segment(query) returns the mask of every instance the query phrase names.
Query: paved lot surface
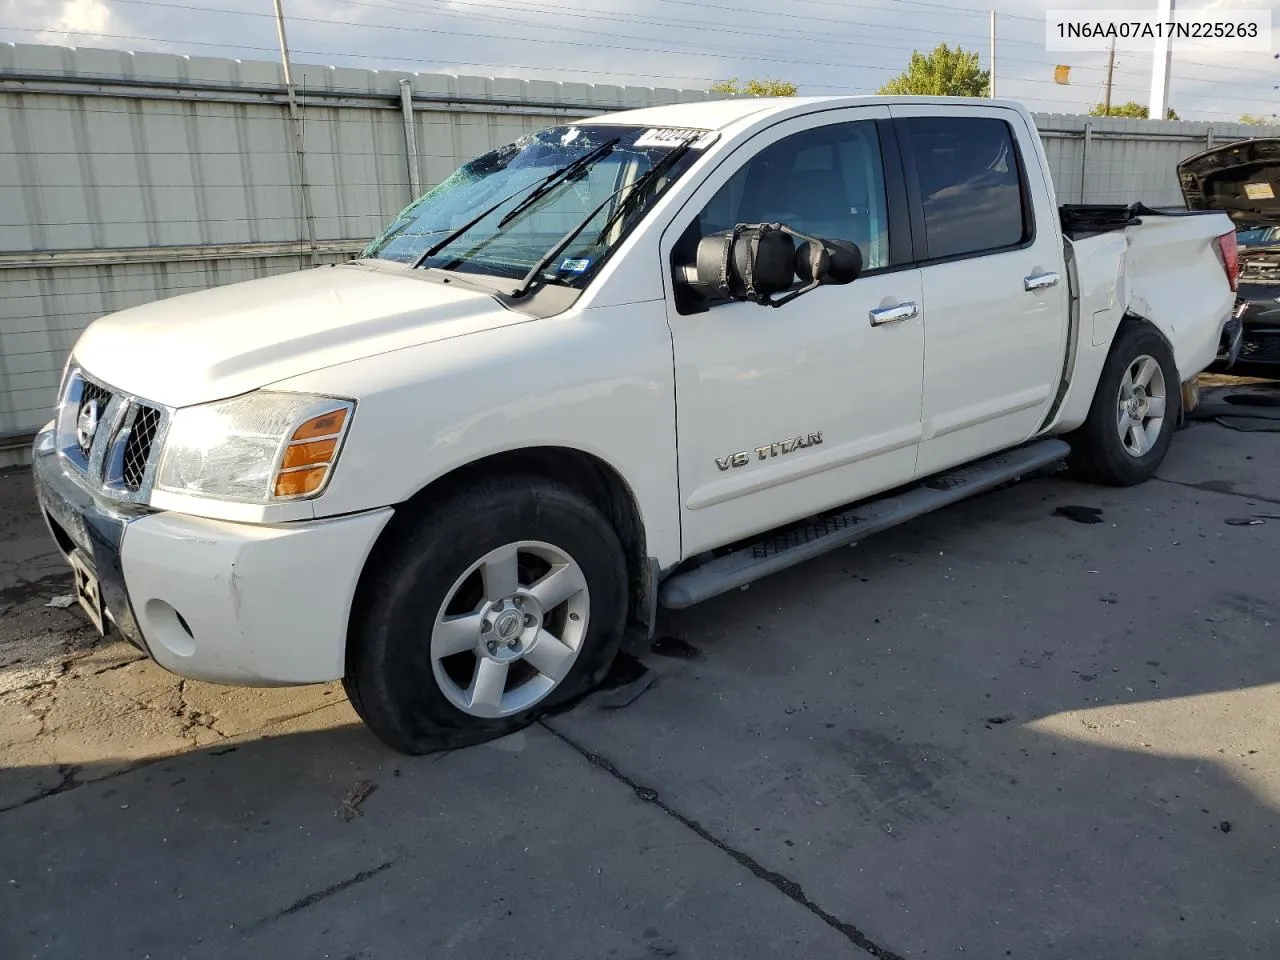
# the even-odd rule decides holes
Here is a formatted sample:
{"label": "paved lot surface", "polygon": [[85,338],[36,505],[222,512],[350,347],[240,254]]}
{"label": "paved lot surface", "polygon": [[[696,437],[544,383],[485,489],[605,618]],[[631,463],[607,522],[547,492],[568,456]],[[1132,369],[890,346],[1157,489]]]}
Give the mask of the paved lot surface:
{"label": "paved lot surface", "polygon": [[[1210,960],[1280,956],[1280,437],[1197,423],[1178,436],[1161,481],[1119,492],[1043,478],[989,495],[666,620],[662,633],[684,641],[643,657],[659,680],[629,707],[609,710],[596,699],[499,743],[415,760],[389,753],[358,725],[338,686],[247,692],[178,681],[118,643],[96,641],[76,611],[45,607],[69,582],[33,512],[23,471],[0,475],[0,957],[613,959],[617,958],[1144,958]],[[1066,504],[1101,508],[1103,523],[1084,525],[1051,514]],[[342,803],[363,781],[375,786],[352,817]],[[1227,524],[1264,514],[1262,525]]]}

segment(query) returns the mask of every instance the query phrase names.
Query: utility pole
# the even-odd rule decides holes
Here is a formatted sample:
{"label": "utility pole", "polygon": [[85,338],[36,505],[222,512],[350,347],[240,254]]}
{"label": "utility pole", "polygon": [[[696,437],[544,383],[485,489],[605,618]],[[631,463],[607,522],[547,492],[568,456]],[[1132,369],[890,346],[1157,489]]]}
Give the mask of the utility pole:
{"label": "utility pole", "polygon": [[291,65],[287,42],[282,0],[274,0],[275,14],[288,107],[295,143],[295,150],[298,166],[301,202],[306,240],[310,248],[310,261],[313,266],[319,265],[313,213],[311,208],[309,186],[307,181],[303,130],[291,70]]}
{"label": "utility pole", "polygon": [[989,95],[992,99],[996,97],[996,11],[990,10],[990,39],[989,62],[990,69],[989,76]]}
{"label": "utility pole", "polygon": [[1104,96],[1104,116],[1110,116],[1110,111],[1112,100],[1113,75],[1115,63],[1116,42],[1114,36],[1111,41],[1108,58]]}
{"label": "utility pole", "polygon": [[[1148,117],[1152,119],[1163,120],[1167,113],[1170,82],[1171,58],[1171,38],[1166,34],[1155,41],[1153,60],[1150,102]],[[1167,24],[1172,22],[1175,10],[1175,0],[1158,0],[1158,16],[1161,22]]]}

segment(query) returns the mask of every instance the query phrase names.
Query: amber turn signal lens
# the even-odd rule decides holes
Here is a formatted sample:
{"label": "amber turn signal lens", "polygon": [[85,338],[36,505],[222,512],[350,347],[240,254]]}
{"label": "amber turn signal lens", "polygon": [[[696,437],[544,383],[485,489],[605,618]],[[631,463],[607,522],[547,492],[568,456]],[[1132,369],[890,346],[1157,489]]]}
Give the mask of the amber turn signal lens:
{"label": "amber turn signal lens", "polygon": [[301,470],[279,474],[276,479],[274,491],[276,497],[290,497],[308,494],[318,489],[326,476],[326,467],[318,467],[313,469]]}
{"label": "amber turn signal lens", "polygon": [[336,439],[323,440],[293,444],[287,448],[281,466],[282,471],[307,466],[328,464],[332,458],[337,444]]}
{"label": "amber turn signal lens", "polygon": [[321,415],[305,422],[297,428],[292,436],[292,442],[312,440],[324,437],[335,436],[341,432],[349,410],[344,408]]}

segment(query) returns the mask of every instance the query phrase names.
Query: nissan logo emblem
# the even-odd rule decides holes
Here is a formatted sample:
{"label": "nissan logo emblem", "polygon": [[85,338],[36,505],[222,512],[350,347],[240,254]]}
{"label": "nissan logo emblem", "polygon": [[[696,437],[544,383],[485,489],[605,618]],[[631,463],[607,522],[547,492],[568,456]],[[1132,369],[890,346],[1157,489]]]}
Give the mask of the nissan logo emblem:
{"label": "nissan logo emblem", "polygon": [[98,427],[100,415],[98,399],[91,399],[81,407],[77,422],[77,441],[83,450],[88,451],[92,443]]}

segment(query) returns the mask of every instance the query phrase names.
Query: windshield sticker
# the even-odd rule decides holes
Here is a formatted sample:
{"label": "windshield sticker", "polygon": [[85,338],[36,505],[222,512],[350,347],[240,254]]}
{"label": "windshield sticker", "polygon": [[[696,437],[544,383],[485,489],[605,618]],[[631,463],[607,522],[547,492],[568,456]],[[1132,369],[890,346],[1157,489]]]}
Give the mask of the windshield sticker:
{"label": "windshield sticker", "polygon": [[589,267],[591,262],[591,258],[571,259],[567,258],[560,263],[559,270],[561,272],[580,274],[585,272]]}
{"label": "windshield sticker", "polygon": [[702,149],[709,145],[714,140],[716,135],[714,131],[706,131],[674,129],[653,128],[644,131],[633,144],[635,148],[657,147],[674,147],[679,145],[691,136],[697,134],[701,135],[690,145],[692,149]]}
{"label": "windshield sticker", "polygon": [[1275,195],[1271,183],[1246,183],[1244,187],[1246,195],[1249,199],[1274,199]]}

